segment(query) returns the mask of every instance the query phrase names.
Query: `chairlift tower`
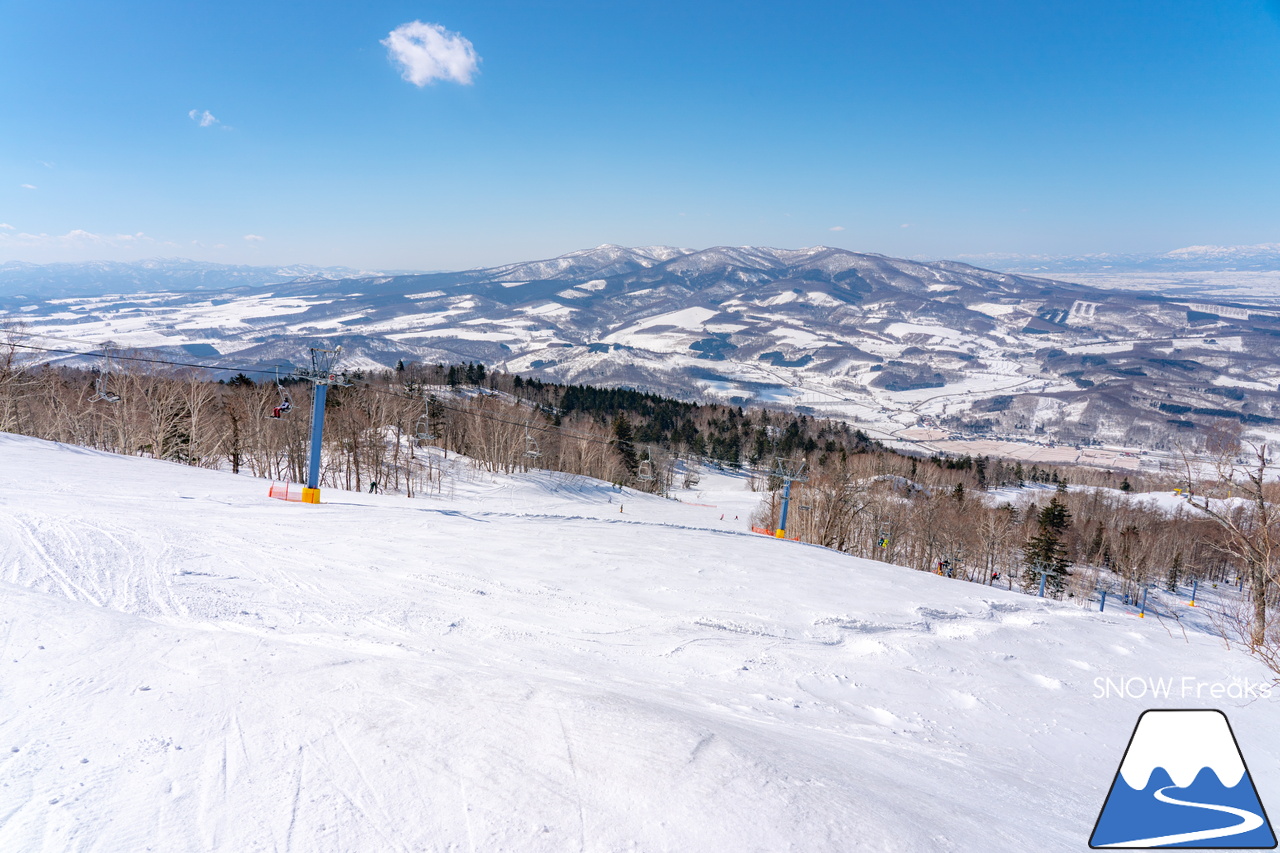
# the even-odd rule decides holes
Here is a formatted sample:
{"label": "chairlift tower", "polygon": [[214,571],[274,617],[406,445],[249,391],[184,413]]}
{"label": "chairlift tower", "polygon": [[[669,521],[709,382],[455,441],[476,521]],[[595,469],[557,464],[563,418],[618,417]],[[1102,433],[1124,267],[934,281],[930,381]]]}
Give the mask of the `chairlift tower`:
{"label": "chairlift tower", "polygon": [[801,475],[806,465],[805,460],[794,461],[776,457],[776,462],[773,474],[783,479],[784,483],[783,499],[780,517],[779,526],[775,534],[776,538],[785,538],[792,482],[806,482],[808,478]]}
{"label": "chairlift tower", "polygon": [[312,382],[314,386],[313,409],[310,438],[308,478],[302,494],[302,502],[320,504],[319,478],[326,397],[328,386],[348,387],[352,384],[345,372],[339,373],[336,368],[341,352],[340,346],[330,350],[311,348],[311,368],[300,368],[295,372],[298,377]]}
{"label": "chairlift tower", "polygon": [[1038,563],[1033,566],[1033,571],[1039,574],[1039,582],[1038,597],[1045,598],[1047,577],[1051,575],[1057,577],[1064,573],[1057,570]]}

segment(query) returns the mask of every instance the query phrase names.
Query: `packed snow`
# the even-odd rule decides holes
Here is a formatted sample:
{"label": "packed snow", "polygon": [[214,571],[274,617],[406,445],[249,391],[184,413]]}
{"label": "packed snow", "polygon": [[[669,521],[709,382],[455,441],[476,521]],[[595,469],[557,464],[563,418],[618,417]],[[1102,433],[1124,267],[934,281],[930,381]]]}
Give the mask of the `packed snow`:
{"label": "packed snow", "polygon": [[[0,851],[478,850],[583,851],[1048,851],[1083,850],[1139,713],[1149,707],[1221,708],[1228,714],[1264,802],[1280,791],[1280,740],[1273,698],[1187,695],[1176,685],[1262,684],[1266,670],[1210,633],[1211,592],[1197,609],[1174,594],[1144,620],[1125,606],[1059,603],[751,534],[747,517],[759,498],[743,477],[711,471],[674,501],[563,474],[485,474],[454,458],[454,474],[435,492],[415,499],[325,489],[319,507],[269,500],[263,480],[0,435]],[[1143,686],[1166,678],[1173,695],[1154,699]]]}

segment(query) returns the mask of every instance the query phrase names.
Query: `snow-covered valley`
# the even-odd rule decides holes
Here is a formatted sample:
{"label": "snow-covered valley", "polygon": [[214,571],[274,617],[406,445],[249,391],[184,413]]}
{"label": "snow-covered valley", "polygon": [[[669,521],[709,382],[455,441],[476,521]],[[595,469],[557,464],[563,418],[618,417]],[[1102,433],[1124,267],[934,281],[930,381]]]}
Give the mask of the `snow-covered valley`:
{"label": "snow-covered valley", "polygon": [[[753,535],[746,521],[758,498],[740,477],[711,473],[675,501],[542,471],[503,477],[463,468],[439,494],[415,499],[327,490],[319,507],[270,500],[263,480],[0,435],[0,849],[25,851],[678,850],[1058,851],[1083,849],[1139,712],[1149,707],[1220,707],[1229,715],[1264,801],[1280,792],[1280,735],[1274,725],[1276,699],[1184,695],[1185,686],[1262,684],[1267,671],[1211,632],[1212,592],[1198,609],[1167,595],[1156,616],[1140,620],[1130,607],[1063,604]],[[1168,679],[1174,690],[1165,697],[1099,695],[1105,680]]]}

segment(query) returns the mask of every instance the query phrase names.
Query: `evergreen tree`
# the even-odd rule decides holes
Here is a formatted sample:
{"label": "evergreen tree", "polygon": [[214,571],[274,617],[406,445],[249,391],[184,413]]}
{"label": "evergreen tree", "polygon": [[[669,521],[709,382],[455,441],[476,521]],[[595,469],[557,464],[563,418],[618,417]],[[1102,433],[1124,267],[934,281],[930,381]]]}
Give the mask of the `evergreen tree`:
{"label": "evergreen tree", "polygon": [[638,468],[638,459],[634,444],[634,431],[630,421],[624,414],[619,414],[614,419],[612,425],[615,441],[615,447],[618,452],[624,467],[630,475],[634,476]]}
{"label": "evergreen tree", "polygon": [[1103,553],[1105,549],[1104,530],[1102,522],[1098,520],[1095,530],[1095,534],[1087,550],[1086,557],[1091,561],[1098,559]]}
{"label": "evergreen tree", "polygon": [[1181,573],[1182,555],[1180,551],[1175,554],[1171,563],[1166,580],[1166,588],[1168,592],[1176,593],[1181,579]]}
{"label": "evergreen tree", "polygon": [[1024,549],[1024,562],[1023,585],[1028,589],[1038,587],[1041,570],[1047,571],[1046,590],[1055,597],[1060,596],[1065,587],[1065,580],[1069,575],[1070,562],[1064,540],[1065,533],[1070,525],[1070,513],[1065,505],[1057,494],[1037,515],[1038,533],[1030,539]]}

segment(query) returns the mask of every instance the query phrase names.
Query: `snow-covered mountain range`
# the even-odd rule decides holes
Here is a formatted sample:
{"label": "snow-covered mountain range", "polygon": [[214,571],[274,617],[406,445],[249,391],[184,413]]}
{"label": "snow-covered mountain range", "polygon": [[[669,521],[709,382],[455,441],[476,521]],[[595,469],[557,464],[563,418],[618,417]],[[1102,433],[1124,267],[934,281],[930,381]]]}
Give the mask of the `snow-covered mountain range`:
{"label": "snow-covered mountain range", "polygon": [[328,279],[357,277],[378,274],[344,267],[318,267],[302,264],[283,267],[235,266],[183,259],[167,258],[128,262],[107,261],[40,265],[15,261],[0,263],[0,297],[62,297],[76,295],[99,295],[103,293],[144,293],[160,291],[215,290],[233,287],[273,284],[302,279]]}
{"label": "snow-covered mountain range", "polygon": [[399,360],[474,361],[560,381],[634,386],[678,396],[777,402],[850,419],[885,437],[922,427],[984,436],[1050,438],[1073,443],[1107,441],[1142,447],[1170,446],[1185,431],[1223,417],[1264,432],[1280,421],[1279,308],[1265,304],[1098,288],[1021,274],[995,272],[953,261],[921,262],[823,247],[793,250],[752,247],[630,248],[606,245],[555,258],[459,272],[297,278],[204,289],[118,290],[105,278],[95,296],[11,296],[0,299],[0,310],[46,340],[180,351],[239,366],[301,363],[307,345],[343,345],[349,367],[392,366]]}

